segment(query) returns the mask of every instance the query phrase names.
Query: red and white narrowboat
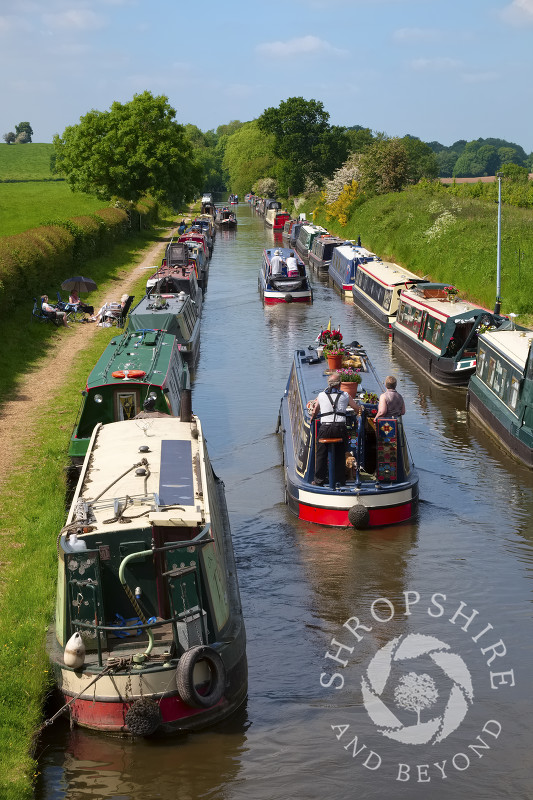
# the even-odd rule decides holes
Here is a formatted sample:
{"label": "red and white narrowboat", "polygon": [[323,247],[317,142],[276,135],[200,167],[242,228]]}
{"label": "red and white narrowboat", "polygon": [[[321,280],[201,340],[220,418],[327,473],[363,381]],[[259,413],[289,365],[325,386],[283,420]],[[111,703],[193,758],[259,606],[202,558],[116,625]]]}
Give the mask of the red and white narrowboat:
{"label": "red and white narrowboat", "polygon": [[344,356],[343,369],[357,369],[362,379],[355,397],[363,410],[360,415],[348,407],[346,419],[348,446],[345,473],[336,476],[332,449],[329,455],[329,482],[323,485],[314,485],[316,463],[317,443],[320,438],[320,421],[311,418],[314,401],[327,384],[328,364],[317,350],[299,350],[295,354],[288,382],[281,404],[278,426],[283,442],[286,501],[291,511],[302,520],[329,526],[352,526],[357,529],[372,528],[398,524],[412,519],[417,513],[419,479],[407,446],[402,417],[374,420],[377,411],[378,395],[383,390],[365,351],[357,342],[352,342]]}
{"label": "red and white narrowboat", "polygon": [[[305,265],[295,252],[288,248],[272,248],[264,250],[258,277],[258,288],[264,303],[268,305],[282,303],[305,302],[310,303],[313,299],[313,293]],[[272,273],[272,260],[275,256],[281,260],[281,272]],[[296,265],[291,270],[291,260],[287,266],[287,259],[292,257]]]}

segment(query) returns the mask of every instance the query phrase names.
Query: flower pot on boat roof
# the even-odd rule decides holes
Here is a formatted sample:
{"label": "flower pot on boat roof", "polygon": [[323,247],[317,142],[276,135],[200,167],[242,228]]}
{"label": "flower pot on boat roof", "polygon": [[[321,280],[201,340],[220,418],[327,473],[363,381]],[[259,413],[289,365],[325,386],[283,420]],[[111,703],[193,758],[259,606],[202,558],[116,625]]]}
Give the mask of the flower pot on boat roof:
{"label": "flower pot on boat roof", "polygon": [[324,349],[324,355],[326,356],[328,363],[328,368],[333,371],[337,371],[341,368],[344,355],[344,350],[328,350]]}
{"label": "flower pot on boat roof", "polygon": [[347,392],[353,399],[357,396],[362,378],[359,372],[352,368],[339,369],[339,374],[341,379],[340,390]]}

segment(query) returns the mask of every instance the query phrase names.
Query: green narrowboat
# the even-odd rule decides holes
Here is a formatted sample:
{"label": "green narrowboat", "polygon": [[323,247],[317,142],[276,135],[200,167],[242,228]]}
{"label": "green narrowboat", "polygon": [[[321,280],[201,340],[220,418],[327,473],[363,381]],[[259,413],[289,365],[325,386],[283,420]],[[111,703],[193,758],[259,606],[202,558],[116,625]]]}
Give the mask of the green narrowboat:
{"label": "green narrowboat", "polygon": [[55,679],[74,724],[103,732],[140,737],[193,731],[223,719],[244,703],[247,691],[246,638],[223,482],[213,473],[200,422],[192,413],[182,419],[166,415],[148,414],[142,418],[95,426],[66,522],[58,537],[58,574],[55,622],[48,630],[47,648]]}
{"label": "green narrowboat", "polygon": [[81,467],[95,424],[131,419],[143,410],[144,401],[149,397],[155,401],[155,410],[163,413],[180,416],[183,389],[190,389],[190,377],[188,367],[182,358],[175,336],[160,330],[141,330],[125,333],[110,342],[88,377],[79,413],[72,434],[68,452],[73,464]]}
{"label": "green narrowboat", "polygon": [[194,367],[199,354],[200,340],[201,301],[202,294],[200,289],[196,299],[184,291],[180,291],[160,293],[157,285],[147,289],[147,293],[131,312],[128,318],[128,331],[132,332],[153,329],[166,331],[175,337],[182,357],[186,360],[190,367]]}
{"label": "green narrowboat", "polygon": [[533,330],[488,330],[478,335],[478,346],[476,372],[470,379],[467,396],[467,407],[474,418],[514,456],[529,467],[533,468]]}

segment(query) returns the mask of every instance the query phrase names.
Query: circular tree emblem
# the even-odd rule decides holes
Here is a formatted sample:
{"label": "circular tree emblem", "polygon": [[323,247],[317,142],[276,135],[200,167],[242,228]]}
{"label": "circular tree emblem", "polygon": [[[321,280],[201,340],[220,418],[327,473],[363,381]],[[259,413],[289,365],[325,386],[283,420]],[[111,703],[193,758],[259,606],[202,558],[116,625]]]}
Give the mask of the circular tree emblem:
{"label": "circular tree emblem", "polygon": [[[435,744],[443,740],[461,724],[473,699],[473,691],[470,673],[463,659],[455,653],[449,652],[449,645],[433,637],[419,634],[409,634],[392,640],[379,650],[369,663],[366,675],[362,677],[362,692],[365,708],[382,735],[406,744]],[[442,714],[421,722],[422,712],[434,705],[439,696],[435,680],[428,674],[411,671],[400,678],[393,692],[394,701],[398,707],[416,714],[416,724],[404,725],[381,699],[390,677],[393,666],[407,660],[411,662],[422,657],[428,657],[451,682],[452,686]]]}

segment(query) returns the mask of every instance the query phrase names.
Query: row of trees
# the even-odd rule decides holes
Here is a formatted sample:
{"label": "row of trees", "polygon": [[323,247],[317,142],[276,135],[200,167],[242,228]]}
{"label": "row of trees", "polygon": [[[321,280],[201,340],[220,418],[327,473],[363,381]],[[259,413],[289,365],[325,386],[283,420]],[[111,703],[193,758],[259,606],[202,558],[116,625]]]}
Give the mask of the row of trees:
{"label": "row of trees", "polygon": [[15,132],[11,131],[3,135],[4,141],[8,144],[14,144],[32,143],[33,130],[29,122],[25,121],[15,126]]}
{"label": "row of trees", "polygon": [[484,139],[480,138],[472,141],[460,140],[448,147],[436,142],[430,142],[429,146],[436,155],[440,177],[480,177],[493,175],[507,165],[512,164],[523,167],[529,170],[533,169],[533,154],[527,155],[521,146],[505,140],[492,138]]}
{"label": "row of trees", "polygon": [[65,176],[72,189],[94,194],[103,199],[119,198],[133,202],[146,194],[175,206],[206,190],[217,192],[230,191],[243,195],[250,190],[285,197],[326,188],[325,203],[335,202],[346,185],[351,203],[369,195],[397,191],[424,178],[432,180],[439,175],[447,158],[456,157],[453,170],[495,170],[509,164],[523,170],[528,158],[522,148],[500,140],[491,139],[457,143],[450,150],[437,142],[425,143],[415,136],[391,137],[358,125],[348,128],[330,125],[328,112],[319,101],[294,96],[266,110],[256,119],[245,123],[236,120],[205,133],[195,126],[179,124],[166,96],[155,97],[146,91],[127,103],[114,102],[108,112],[91,111],[54,139],[53,171]]}

